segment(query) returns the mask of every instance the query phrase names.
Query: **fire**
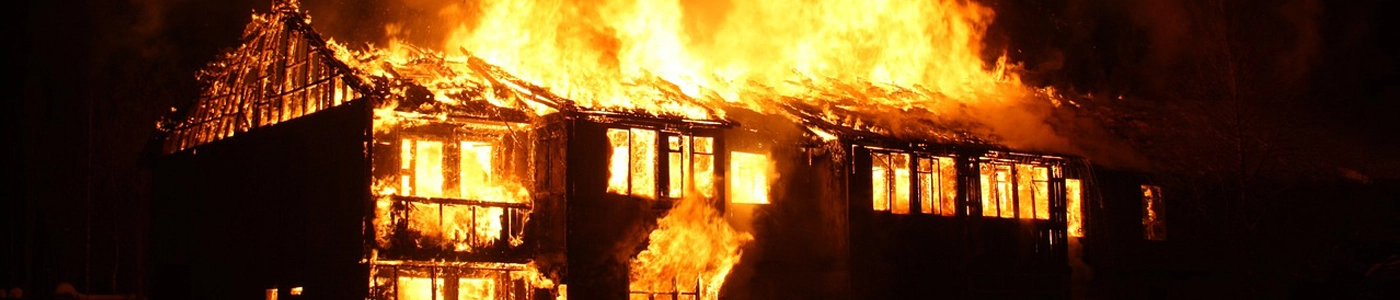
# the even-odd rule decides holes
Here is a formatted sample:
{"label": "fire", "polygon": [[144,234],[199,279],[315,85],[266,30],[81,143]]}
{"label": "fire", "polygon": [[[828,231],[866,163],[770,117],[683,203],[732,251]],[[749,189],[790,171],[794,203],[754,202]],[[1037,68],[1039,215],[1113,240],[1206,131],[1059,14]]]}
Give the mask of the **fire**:
{"label": "fire", "polygon": [[774,173],[774,166],[767,155],[733,151],[730,155],[730,167],[729,174],[734,179],[730,181],[729,191],[731,203],[764,204],[769,203],[769,187],[772,183],[770,174]]}
{"label": "fire", "polygon": [[1084,237],[1084,232],[1082,225],[1082,187],[1080,179],[1065,179],[1065,191],[1066,195],[1068,220],[1067,229],[1071,237]]}
{"label": "fire", "polygon": [[[982,39],[995,14],[991,9],[970,1],[939,0],[917,1],[737,1],[731,2],[598,0],[586,3],[558,0],[488,0],[468,5],[457,1],[414,1],[414,7],[438,10],[435,25],[416,20],[384,26],[394,36],[411,32],[414,26],[448,31],[433,37],[413,36],[417,41],[438,39],[433,51],[409,47],[396,39],[378,53],[398,65],[421,53],[442,61],[467,61],[476,57],[587,109],[622,111],[703,119],[723,118],[723,106],[738,106],[761,112],[782,112],[796,102],[822,111],[815,115],[837,125],[883,133],[937,135],[938,129],[899,120],[964,121],[1014,131],[1021,122],[1038,122],[1035,114],[1006,121],[1004,110],[1020,110],[1014,102],[1046,97],[1046,90],[1025,87],[1004,56],[989,63],[984,60]],[[449,65],[436,82],[451,82],[472,73]],[[1029,132],[1016,138],[1041,135],[1046,132]],[[847,113],[858,113],[863,120],[852,120]]]}
{"label": "fire", "polygon": [[630,263],[630,288],[633,293],[655,293],[662,294],[676,292],[698,295],[697,299],[716,299],[726,277],[742,256],[740,247],[753,239],[752,235],[734,230],[706,200],[696,197],[686,197],[677,202],[667,215],[658,220],[658,228],[650,233],[648,248],[637,255]]}

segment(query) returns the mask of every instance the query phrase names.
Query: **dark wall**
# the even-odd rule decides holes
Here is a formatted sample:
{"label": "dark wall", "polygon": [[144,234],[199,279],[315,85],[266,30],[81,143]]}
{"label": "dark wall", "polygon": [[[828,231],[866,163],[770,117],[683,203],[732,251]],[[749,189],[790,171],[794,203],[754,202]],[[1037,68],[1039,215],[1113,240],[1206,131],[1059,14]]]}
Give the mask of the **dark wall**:
{"label": "dark wall", "polygon": [[155,178],[155,199],[152,206],[151,299],[262,299],[265,288],[281,287],[284,298],[289,288],[303,285],[306,299],[363,299],[366,288],[367,269],[358,262],[364,257],[363,222],[369,203],[369,168],[366,148],[371,117],[365,99],[164,157],[157,164]]}
{"label": "dark wall", "polygon": [[840,143],[820,143],[807,141],[798,125],[784,119],[747,114],[736,110],[729,113],[743,126],[726,132],[727,150],[754,153],[767,153],[774,164],[775,178],[770,186],[769,204],[727,204],[724,212],[732,225],[753,235],[754,240],[744,248],[740,262],[729,275],[721,292],[721,299],[851,299],[850,282],[851,259],[846,197],[846,153]]}
{"label": "dark wall", "polygon": [[644,249],[644,240],[655,224],[655,219],[662,213],[652,209],[651,201],[606,193],[611,149],[606,134],[606,126],[593,122],[578,120],[573,122],[573,134],[569,137],[567,170],[569,179],[567,255],[569,277],[565,280],[570,296],[592,299],[626,299],[628,291],[628,267],[630,256]]}

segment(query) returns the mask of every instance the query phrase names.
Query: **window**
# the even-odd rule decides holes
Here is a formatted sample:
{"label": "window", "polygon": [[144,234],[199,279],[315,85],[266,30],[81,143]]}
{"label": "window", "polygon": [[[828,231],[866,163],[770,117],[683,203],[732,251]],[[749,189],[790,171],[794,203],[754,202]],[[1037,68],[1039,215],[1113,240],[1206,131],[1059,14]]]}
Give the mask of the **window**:
{"label": "window", "polygon": [[895,214],[910,214],[910,182],[909,155],[904,153],[872,153],[872,193],[873,207],[875,211],[889,211]]}
{"label": "window", "polygon": [[772,171],[773,166],[767,155],[732,151],[730,155],[730,169],[728,173],[731,179],[728,191],[730,195],[729,199],[733,203],[758,204],[765,204],[769,203],[768,195],[770,183],[768,173]]}
{"label": "window", "polygon": [[887,152],[873,152],[871,156],[872,208],[876,211],[886,211],[896,214],[910,214],[916,207],[921,214],[951,216],[956,215],[957,176],[956,167],[951,157],[927,156],[918,156],[907,153]]}
{"label": "window", "polygon": [[1068,222],[1067,226],[1068,234],[1073,237],[1084,237],[1084,232],[1082,222],[1082,188],[1080,180],[1076,179],[1065,179],[1065,187],[1068,217]]}
{"label": "window", "polygon": [[403,139],[401,145],[401,155],[400,189],[403,195],[427,197],[443,197],[443,184],[445,180],[443,165],[443,143],[439,141],[431,141],[408,139]]}
{"label": "window", "polygon": [[[499,145],[481,141],[466,141],[450,142],[419,137],[400,139],[400,165],[398,195],[431,198],[450,198],[485,202],[518,203],[530,200],[528,192],[510,179],[508,170],[501,162],[510,163],[510,158],[497,158]],[[439,200],[407,199],[403,206],[407,209],[407,229],[423,236],[436,237],[437,245],[429,245],[461,252],[490,247],[517,235],[519,210],[488,204],[468,204]]]}
{"label": "window", "polygon": [[983,216],[1007,218],[1038,219],[1044,220],[1049,218],[1049,179],[1051,170],[1047,167],[1028,164],[1017,164],[990,162],[984,162],[981,167],[982,201]]}
{"label": "window", "polygon": [[620,129],[614,128],[607,130],[607,136],[613,150],[610,160],[608,192],[621,195],[630,195],[647,199],[654,199],[656,192],[655,174],[656,170],[656,156],[657,132],[653,130],[641,129]]}
{"label": "window", "polygon": [[918,165],[916,169],[917,177],[918,195],[921,211],[924,214],[950,216],[956,215],[956,170],[952,157],[917,157]]}
{"label": "window", "polygon": [[487,142],[471,141],[463,141],[455,144],[439,141],[416,139],[402,139],[400,147],[401,164],[399,189],[401,195],[425,197],[447,197],[489,201],[507,199],[484,199],[496,197],[484,194],[495,186],[493,175],[493,145]]}
{"label": "window", "polygon": [[1160,186],[1150,185],[1142,185],[1141,188],[1143,196],[1143,217],[1142,222],[1144,229],[1144,238],[1148,240],[1165,240],[1165,226],[1161,213],[1163,205]]}
{"label": "window", "polygon": [[668,135],[667,140],[667,163],[665,197],[675,199],[686,197],[689,191],[698,192],[700,197],[709,198],[714,197],[714,142],[712,137],[703,137],[683,135]]}
{"label": "window", "polygon": [[[682,135],[647,129],[635,129],[612,128],[607,130],[607,136],[613,150],[610,158],[608,188],[607,192],[619,195],[628,195],[648,199],[654,199],[658,196],[671,199],[686,197],[693,192],[699,197],[710,198],[715,197],[715,142],[713,137]],[[662,139],[666,140],[664,149],[658,149],[657,143]],[[665,166],[659,169],[658,165]]]}

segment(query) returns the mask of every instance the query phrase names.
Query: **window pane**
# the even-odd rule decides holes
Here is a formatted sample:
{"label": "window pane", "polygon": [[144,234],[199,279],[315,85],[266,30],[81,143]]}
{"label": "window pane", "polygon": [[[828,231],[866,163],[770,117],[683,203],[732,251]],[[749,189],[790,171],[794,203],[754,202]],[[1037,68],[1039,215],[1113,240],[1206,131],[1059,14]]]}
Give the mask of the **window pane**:
{"label": "window pane", "polygon": [[1065,179],[1065,187],[1067,204],[1068,218],[1068,234],[1073,237],[1083,237],[1084,233],[1082,225],[1082,213],[1081,209],[1082,193],[1080,180],[1076,179]]}
{"label": "window pane", "polygon": [[490,300],[497,299],[495,295],[495,281],[485,278],[462,278],[458,280],[458,300]]}
{"label": "window pane", "polygon": [[981,197],[983,216],[998,216],[998,208],[995,200],[996,192],[992,187],[996,185],[993,181],[995,178],[995,169],[993,165],[985,163],[981,165]]}
{"label": "window pane", "polygon": [[[935,204],[939,203],[937,188],[937,183],[934,179],[934,174],[919,172],[918,177],[920,208],[921,213],[926,214],[936,214],[935,209],[940,207]],[[919,159],[921,167],[929,160],[926,159]]]}
{"label": "window pane", "polygon": [[489,143],[473,142],[461,142],[461,158],[459,162],[460,189],[462,198],[482,200],[497,200],[495,199],[485,199],[483,193],[491,187],[492,167],[491,163],[493,147]]}
{"label": "window pane", "polygon": [[628,195],[628,179],[630,144],[628,131],[625,129],[608,129],[607,134],[612,152],[609,165],[609,176],[607,192],[617,194]]}
{"label": "window pane", "polygon": [[1011,166],[1007,165],[997,165],[994,176],[996,183],[995,190],[1001,218],[1014,218],[1015,209],[1013,201],[1013,195],[1011,191]]}
{"label": "window pane", "polygon": [[632,138],[631,149],[632,160],[631,165],[631,192],[633,196],[649,199],[654,199],[656,192],[655,175],[657,171],[656,165],[657,159],[657,136],[656,131],[643,129],[631,129]]}
{"label": "window pane", "polygon": [[894,170],[893,199],[892,212],[896,214],[910,214],[910,197],[911,187],[909,154],[900,153],[891,155],[892,160],[890,168]]}
{"label": "window pane", "polygon": [[1034,168],[1034,179],[1033,194],[1035,198],[1035,218],[1045,220],[1049,219],[1050,214],[1048,200],[1049,202],[1048,172],[1048,168],[1044,167]]}
{"label": "window pane", "polygon": [[695,145],[695,152],[700,153],[713,154],[713,137],[700,137],[698,136],[693,138]]}
{"label": "window pane", "polygon": [[769,190],[767,174],[771,169],[771,163],[766,155],[731,151],[730,156],[730,184],[729,195],[732,203],[765,204],[769,203],[768,194]]}
{"label": "window pane", "polygon": [[683,169],[686,164],[684,162],[684,156],[679,152],[668,152],[668,181],[667,196],[673,198],[679,198],[683,196],[684,186],[685,181]]}
{"label": "window pane", "polygon": [[[412,277],[404,276],[398,278],[396,286],[397,295],[397,299],[402,300],[430,300],[434,299],[434,279],[423,277]],[[443,288],[443,281],[439,279],[436,283],[437,299],[441,299]]]}
{"label": "window pane", "polygon": [[715,194],[714,173],[714,159],[712,154],[695,154],[693,157],[693,179],[695,182],[695,190],[703,197],[708,199],[713,198]]}
{"label": "window pane", "polygon": [[442,196],[444,178],[442,162],[442,143],[435,141],[418,141],[416,145],[415,172],[416,181],[414,187],[414,195],[428,197],[437,197]]}
{"label": "window pane", "polygon": [[873,209],[876,211],[888,211],[890,208],[889,197],[889,159],[887,154],[878,154],[872,154],[872,193]]}
{"label": "window pane", "polygon": [[939,157],[937,167],[939,181],[938,185],[938,189],[941,194],[940,200],[942,204],[941,215],[950,216],[956,215],[957,179],[957,172],[952,158],[944,157]]}
{"label": "window pane", "polygon": [[1015,186],[1017,191],[1018,211],[1017,218],[1029,219],[1034,216],[1034,205],[1035,200],[1033,176],[1034,170],[1034,166],[1025,164],[1016,164],[1016,182]]}

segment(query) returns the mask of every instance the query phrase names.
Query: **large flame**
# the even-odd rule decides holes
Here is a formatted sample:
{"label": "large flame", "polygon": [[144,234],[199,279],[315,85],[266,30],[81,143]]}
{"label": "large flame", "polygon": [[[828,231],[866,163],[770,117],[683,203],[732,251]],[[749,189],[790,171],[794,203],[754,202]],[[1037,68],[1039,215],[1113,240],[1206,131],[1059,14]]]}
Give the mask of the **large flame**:
{"label": "large flame", "polygon": [[[902,1],[776,1],[496,0],[469,2],[440,0],[416,0],[409,4],[422,11],[438,10],[437,16],[424,16],[441,23],[428,25],[421,20],[406,20],[385,26],[392,36],[435,33],[435,37],[413,36],[413,41],[440,40],[436,45],[424,45],[449,62],[470,54],[586,108],[663,114],[701,119],[724,116],[723,107],[732,105],[762,112],[776,112],[798,105],[817,108],[815,116],[836,124],[875,132],[928,137],[941,131],[909,120],[925,120],[940,124],[973,124],[978,134],[993,136],[1012,147],[1061,147],[1064,141],[1044,125],[1044,113],[1026,104],[1028,99],[1048,99],[1037,103],[1057,103],[1052,90],[1027,88],[1004,57],[987,62],[982,40],[994,11],[975,2],[952,0]],[[412,26],[432,28],[413,32]]]}
{"label": "large flame", "polygon": [[740,247],[753,239],[752,235],[737,231],[724,220],[716,209],[699,197],[687,197],[677,202],[664,218],[658,219],[658,228],[650,233],[648,248],[639,254],[632,260],[630,268],[630,288],[633,292],[667,294],[675,292],[696,294],[698,299],[717,299],[718,293],[728,274],[739,261],[741,254]]}

